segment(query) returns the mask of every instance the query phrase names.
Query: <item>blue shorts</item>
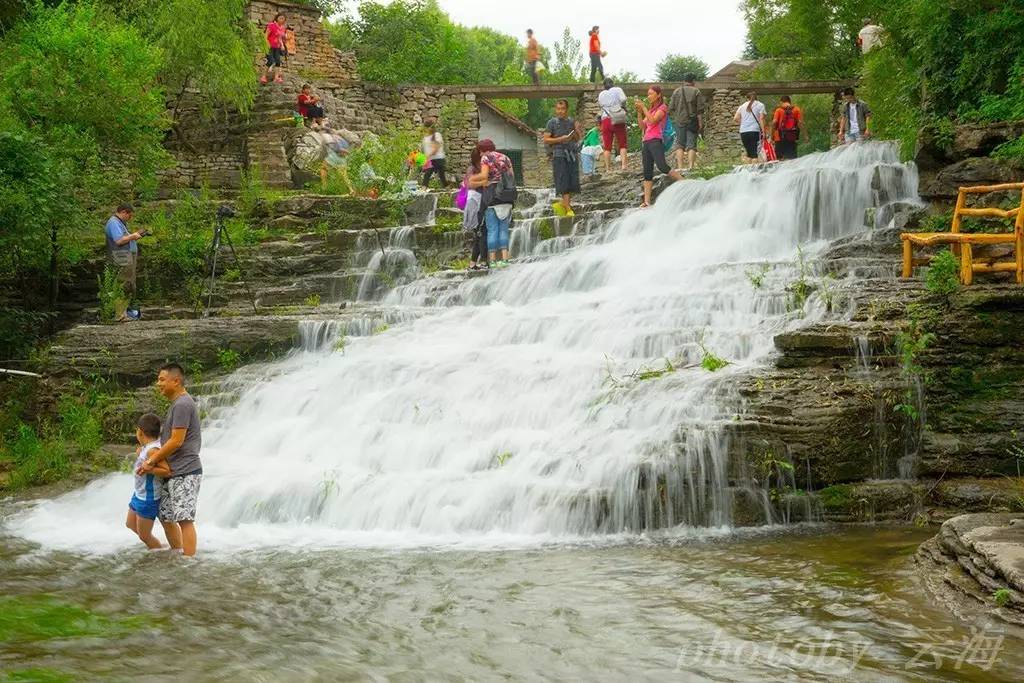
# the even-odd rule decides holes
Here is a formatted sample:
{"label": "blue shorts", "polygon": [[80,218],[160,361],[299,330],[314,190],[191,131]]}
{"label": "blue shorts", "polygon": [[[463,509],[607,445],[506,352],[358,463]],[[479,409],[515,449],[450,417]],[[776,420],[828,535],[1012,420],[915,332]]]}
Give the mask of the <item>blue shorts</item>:
{"label": "blue shorts", "polygon": [[133,495],[129,504],[129,508],[139,516],[148,520],[156,520],[158,513],[160,500],[144,501]]}

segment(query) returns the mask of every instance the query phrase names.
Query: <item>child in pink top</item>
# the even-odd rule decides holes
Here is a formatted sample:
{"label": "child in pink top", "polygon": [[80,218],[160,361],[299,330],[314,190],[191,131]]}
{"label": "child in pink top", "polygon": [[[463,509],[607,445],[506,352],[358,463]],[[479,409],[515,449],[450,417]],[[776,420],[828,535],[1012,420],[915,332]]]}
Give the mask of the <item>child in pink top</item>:
{"label": "child in pink top", "polygon": [[[274,83],[283,83],[280,73],[284,51],[284,44],[286,19],[284,14],[278,14],[273,22],[268,23],[265,34],[269,49],[266,59],[266,71],[259,81],[264,84],[268,82],[268,78],[273,77]],[[274,72],[275,67],[279,72]]]}
{"label": "child in pink top", "polygon": [[675,181],[683,180],[681,174],[670,168],[666,160],[663,137],[668,115],[668,108],[664,101],[660,86],[652,86],[648,91],[649,107],[641,100],[637,100],[635,104],[638,114],[638,122],[643,132],[643,147],[642,151],[644,200],[641,207],[647,207],[653,202],[651,197],[655,164],[662,173],[668,174]]}

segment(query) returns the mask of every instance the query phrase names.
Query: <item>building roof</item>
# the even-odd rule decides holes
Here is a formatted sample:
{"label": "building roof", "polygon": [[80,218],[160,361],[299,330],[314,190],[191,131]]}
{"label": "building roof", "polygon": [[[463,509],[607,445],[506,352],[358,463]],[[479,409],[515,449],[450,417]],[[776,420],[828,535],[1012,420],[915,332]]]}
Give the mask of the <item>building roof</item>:
{"label": "building roof", "polygon": [[486,99],[478,99],[477,103],[480,108],[485,108],[519,131],[532,137],[537,137],[537,131],[516,117],[504,111]]}
{"label": "building roof", "polygon": [[705,80],[716,79],[736,78],[744,73],[749,71],[759,64],[761,60],[735,60],[724,67],[717,72],[711,75]]}

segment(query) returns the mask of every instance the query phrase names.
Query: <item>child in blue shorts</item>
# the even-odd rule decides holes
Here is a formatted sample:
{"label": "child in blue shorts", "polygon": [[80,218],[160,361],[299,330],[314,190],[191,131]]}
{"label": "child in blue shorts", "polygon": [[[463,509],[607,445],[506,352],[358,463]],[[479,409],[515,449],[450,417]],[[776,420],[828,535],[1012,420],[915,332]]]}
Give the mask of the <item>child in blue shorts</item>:
{"label": "child in blue shorts", "polygon": [[[163,480],[170,476],[171,472],[165,461],[161,461],[149,473],[134,476],[134,492],[130,501],[126,522],[126,526],[134,532],[149,549],[159,549],[163,545],[152,535],[152,528],[157,517]],[[151,413],[142,416],[137,423],[136,436],[139,446],[137,458],[132,471],[137,470],[152,451],[160,447],[161,420],[158,416]]]}

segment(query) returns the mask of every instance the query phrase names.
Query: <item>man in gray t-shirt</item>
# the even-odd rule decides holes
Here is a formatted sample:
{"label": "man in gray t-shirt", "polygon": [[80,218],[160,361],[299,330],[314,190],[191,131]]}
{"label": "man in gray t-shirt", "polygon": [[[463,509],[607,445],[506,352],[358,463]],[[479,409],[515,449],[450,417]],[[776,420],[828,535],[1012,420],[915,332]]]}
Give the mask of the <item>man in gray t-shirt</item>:
{"label": "man in gray t-shirt", "polygon": [[571,195],[580,191],[579,170],[579,132],[575,120],[568,117],[568,101],[560,98],[555,107],[555,116],[548,121],[542,141],[551,149],[553,174],[556,194],[561,195],[561,204],[556,206],[556,214],[572,216]]}
{"label": "man in gray t-shirt", "polygon": [[166,459],[172,475],[164,481],[160,499],[159,516],[171,548],[182,548],[184,555],[195,555],[197,542],[195,524],[199,491],[202,479],[202,465],[200,460],[201,438],[200,418],[195,402],[184,388],[184,372],[179,365],[172,363],[161,367],[157,381],[158,389],[171,403],[161,430],[161,447],[153,451],[136,472],[141,474],[151,471],[154,465]]}

